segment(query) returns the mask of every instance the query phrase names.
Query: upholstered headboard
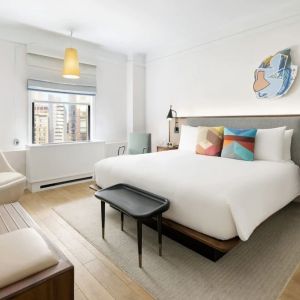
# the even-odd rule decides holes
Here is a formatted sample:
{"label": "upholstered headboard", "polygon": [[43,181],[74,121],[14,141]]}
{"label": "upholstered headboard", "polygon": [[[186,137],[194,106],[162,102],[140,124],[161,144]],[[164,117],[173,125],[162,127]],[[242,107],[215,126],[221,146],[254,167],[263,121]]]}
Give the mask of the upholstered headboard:
{"label": "upholstered headboard", "polygon": [[[216,116],[208,117],[178,117],[177,120],[179,127],[183,124],[193,126],[221,126],[237,128],[271,128],[285,126],[289,129],[294,129],[293,139],[292,140],[291,155],[293,160],[296,164],[300,165],[300,115],[279,115],[277,116],[226,116],[214,117]],[[180,133],[175,133],[174,131],[175,119],[173,119],[171,126],[171,141],[175,144],[179,144]]]}

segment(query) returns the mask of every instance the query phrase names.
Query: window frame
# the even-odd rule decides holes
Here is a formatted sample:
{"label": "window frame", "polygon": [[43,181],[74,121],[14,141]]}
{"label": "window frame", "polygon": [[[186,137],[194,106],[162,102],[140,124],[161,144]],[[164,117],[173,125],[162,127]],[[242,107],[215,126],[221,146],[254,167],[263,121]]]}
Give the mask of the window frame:
{"label": "window frame", "polygon": [[[91,142],[93,140],[94,128],[94,108],[96,95],[78,93],[74,92],[67,92],[47,90],[27,89],[28,95],[29,104],[28,109],[28,117],[29,115],[28,122],[28,145],[40,145],[44,146],[58,144],[71,144]],[[72,105],[70,104],[79,105],[86,105],[88,108],[88,140],[76,141],[67,141],[59,143],[50,143],[40,144],[34,143],[34,128],[35,124],[34,117],[34,103],[42,103],[65,104]],[[88,103],[63,102],[53,101],[34,101],[31,93],[35,91],[43,92],[47,93],[70,94],[90,96],[92,101],[88,104]]]}

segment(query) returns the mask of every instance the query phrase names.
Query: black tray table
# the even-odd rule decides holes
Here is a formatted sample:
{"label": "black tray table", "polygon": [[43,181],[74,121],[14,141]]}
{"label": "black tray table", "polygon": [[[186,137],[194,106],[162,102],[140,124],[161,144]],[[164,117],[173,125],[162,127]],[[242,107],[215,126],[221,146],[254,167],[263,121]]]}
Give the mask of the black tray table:
{"label": "black tray table", "polygon": [[121,229],[123,232],[124,218],[124,214],[132,217],[137,220],[137,235],[138,243],[139,265],[140,269],[142,266],[142,225],[143,221],[155,217],[157,218],[157,225],[159,248],[159,255],[162,256],[162,213],[169,209],[169,200],[165,198],[126,184],[118,184],[96,192],[95,195],[101,202],[102,235],[103,240],[105,237],[105,203],[108,203],[112,207],[121,212]]}

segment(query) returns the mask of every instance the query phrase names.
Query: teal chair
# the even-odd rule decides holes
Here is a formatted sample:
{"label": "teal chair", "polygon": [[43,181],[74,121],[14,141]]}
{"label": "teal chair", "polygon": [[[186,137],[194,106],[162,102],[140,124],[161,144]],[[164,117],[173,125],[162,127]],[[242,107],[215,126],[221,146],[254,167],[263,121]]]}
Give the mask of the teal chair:
{"label": "teal chair", "polygon": [[[129,135],[128,144],[128,154],[132,155],[133,154],[139,154],[150,153],[151,151],[151,134],[145,133],[132,133]],[[121,145],[118,150],[118,155],[126,153],[125,152],[126,147]]]}

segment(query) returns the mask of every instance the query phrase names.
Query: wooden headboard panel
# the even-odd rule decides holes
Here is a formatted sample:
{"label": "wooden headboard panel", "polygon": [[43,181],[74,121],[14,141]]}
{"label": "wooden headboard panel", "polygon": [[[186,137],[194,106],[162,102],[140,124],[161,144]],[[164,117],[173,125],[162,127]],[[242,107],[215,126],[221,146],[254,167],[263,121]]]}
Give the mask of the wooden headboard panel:
{"label": "wooden headboard panel", "polygon": [[[300,165],[300,115],[276,115],[272,116],[226,116],[184,117],[178,117],[177,119],[179,130],[182,124],[193,126],[221,126],[237,128],[271,128],[285,126],[289,129],[294,129],[293,139],[292,140],[291,155],[294,162]],[[174,118],[170,124],[171,128],[171,141],[175,144],[179,144],[180,134],[180,130],[178,134],[174,132],[175,120]]]}

